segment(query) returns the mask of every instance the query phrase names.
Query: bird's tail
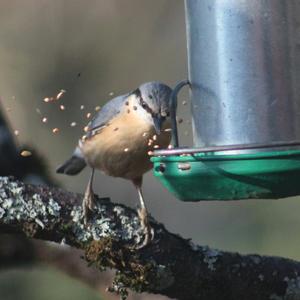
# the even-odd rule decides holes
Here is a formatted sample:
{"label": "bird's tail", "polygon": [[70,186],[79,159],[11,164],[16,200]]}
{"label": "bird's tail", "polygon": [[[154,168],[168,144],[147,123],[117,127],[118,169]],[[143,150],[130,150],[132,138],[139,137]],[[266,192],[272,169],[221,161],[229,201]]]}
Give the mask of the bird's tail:
{"label": "bird's tail", "polygon": [[80,149],[77,147],[74,152],[70,159],[69,159],[61,165],[56,169],[56,173],[60,173],[70,175],[75,175],[82,171],[86,165],[86,163],[84,159]]}

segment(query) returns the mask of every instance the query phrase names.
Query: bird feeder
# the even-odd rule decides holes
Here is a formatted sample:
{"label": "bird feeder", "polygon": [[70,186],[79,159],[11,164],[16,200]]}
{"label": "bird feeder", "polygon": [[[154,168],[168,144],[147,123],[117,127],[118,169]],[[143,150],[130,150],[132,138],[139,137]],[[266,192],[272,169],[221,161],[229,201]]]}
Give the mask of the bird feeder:
{"label": "bird feeder", "polygon": [[[175,196],[184,201],[282,198],[300,194],[300,42],[300,3],[296,1],[268,0],[185,0],[188,59],[188,81],[181,82],[173,91],[171,113],[172,121],[173,149],[163,149],[155,151],[152,160],[154,164],[154,174]],[[179,146],[177,133],[176,116],[177,93],[187,83],[190,90],[193,136],[193,148],[184,148]]]}

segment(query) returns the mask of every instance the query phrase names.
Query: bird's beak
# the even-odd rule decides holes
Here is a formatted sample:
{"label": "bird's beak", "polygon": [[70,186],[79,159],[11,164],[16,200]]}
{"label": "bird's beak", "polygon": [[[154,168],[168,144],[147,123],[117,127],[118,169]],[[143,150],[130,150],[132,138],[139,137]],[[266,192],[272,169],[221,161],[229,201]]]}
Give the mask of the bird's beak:
{"label": "bird's beak", "polygon": [[155,115],[154,114],[153,119],[154,127],[157,135],[158,133],[158,136],[161,132],[162,125],[163,121],[163,117],[159,115]]}

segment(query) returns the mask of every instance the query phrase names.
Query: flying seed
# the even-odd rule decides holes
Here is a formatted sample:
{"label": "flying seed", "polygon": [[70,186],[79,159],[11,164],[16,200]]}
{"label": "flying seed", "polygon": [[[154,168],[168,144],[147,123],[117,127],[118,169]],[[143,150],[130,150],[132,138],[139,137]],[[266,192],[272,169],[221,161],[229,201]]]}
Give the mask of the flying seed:
{"label": "flying seed", "polygon": [[182,105],[186,106],[184,105],[187,105],[187,101],[183,101],[182,104]]}
{"label": "flying seed", "polygon": [[42,120],[43,123],[47,123],[48,120],[45,116]]}
{"label": "flying seed", "polygon": [[171,128],[167,128],[163,130],[166,132],[171,132],[172,129]]}
{"label": "flying seed", "polygon": [[81,105],[80,108],[80,110],[84,110],[85,106],[84,108],[84,105]]}
{"label": "flying seed", "polygon": [[72,127],[74,127],[78,124],[75,122],[71,122],[70,125]]}
{"label": "flying seed", "polygon": [[173,147],[174,146],[170,144],[169,146],[168,144],[168,149],[172,149]]}
{"label": "flying seed", "polygon": [[86,117],[89,118],[91,117],[91,113],[87,113]]}
{"label": "flying seed", "polygon": [[50,103],[50,98],[46,97],[45,99],[44,97],[44,102],[48,103],[49,101]]}
{"label": "flying seed", "polygon": [[145,132],[141,135],[144,137],[148,136],[147,135],[147,132]]}
{"label": "flying seed", "polygon": [[153,135],[153,137],[152,137],[155,142],[157,139],[157,135]]}
{"label": "flying seed", "polygon": [[53,128],[52,131],[55,135],[56,134],[59,132],[59,128]]}
{"label": "flying seed", "polygon": [[125,148],[124,151],[124,152],[128,152],[129,150],[129,148]]}
{"label": "flying seed", "polygon": [[65,110],[65,106],[64,105],[60,105],[60,110]]}
{"label": "flying seed", "polygon": [[113,96],[114,94],[114,92],[110,92],[109,95],[109,96]]}
{"label": "flying seed", "polygon": [[62,90],[57,94],[56,99],[57,100],[59,100],[63,95],[66,91],[64,90]]}
{"label": "flying seed", "polygon": [[19,130],[14,130],[14,134],[17,136],[19,136]]}
{"label": "flying seed", "polygon": [[84,127],[84,132],[88,132],[89,131],[89,127],[87,126]]}
{"label": "flying seed", "polygon": [[27,150],[24,150],[19,154],[24,157],[28,157],[32,155],[32,153],[31,152]]}
{"label": "flying seed", "polygon": [[95,109],[95,111],[98,111],[102,108],[100,106],[96,106]]}
{"label": "flying seed", "polygon": [[157,149],[159,148],[159,145],[154,145],[154,148]]}

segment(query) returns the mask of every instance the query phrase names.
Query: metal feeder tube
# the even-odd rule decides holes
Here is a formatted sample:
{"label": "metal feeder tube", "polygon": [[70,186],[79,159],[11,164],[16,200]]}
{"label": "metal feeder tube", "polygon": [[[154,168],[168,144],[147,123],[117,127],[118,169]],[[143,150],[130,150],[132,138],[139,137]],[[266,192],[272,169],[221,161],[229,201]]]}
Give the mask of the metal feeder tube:
{"label": "metal feeder tube", "polygon": [[[180,199],[186,201],[215,200],[236,200],[253,198],[262,199],[283,198],[300,194],[300,186],[298,182],[300,175],[300,34],[300,1],[265,0],[185,0],[189,79],[180,83],[173,91],[171,109],[173,144],[176,149],[162,149],[154,152],[154,173],[165,186]],[[176,117],[177,92],[186,84],[190,85],[194,144],[194,148],[180,148],[177,134]]]}

